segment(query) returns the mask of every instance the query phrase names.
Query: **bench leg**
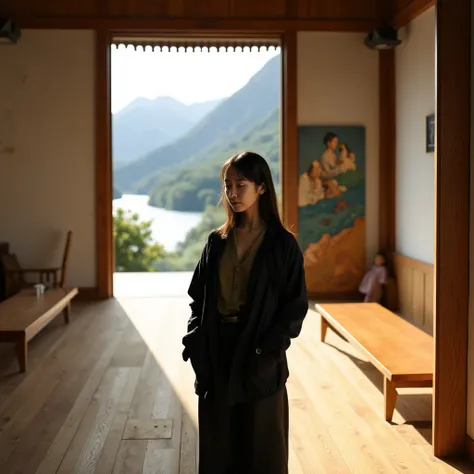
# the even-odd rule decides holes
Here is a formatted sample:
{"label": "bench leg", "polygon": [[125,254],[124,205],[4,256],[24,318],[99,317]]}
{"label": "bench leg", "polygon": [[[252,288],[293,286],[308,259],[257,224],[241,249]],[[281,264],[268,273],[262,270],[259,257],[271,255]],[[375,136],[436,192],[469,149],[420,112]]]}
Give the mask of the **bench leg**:
{"label": "bench leg", "polygon": [[321,323],[320,332],[321,332],[320,336],[321,342],[324,342],[326,337],[327,331],[329,327],[329,325],[325,318],[321,315],[320,317],[321,319]]}
{"label": "bench leg", "polygon": [[26,372],[27,370],[27,346],[26,335],[24,335],[21,339],[17,341],[16,345],[17,357],[19,365],[20,371],[21,372]]}
{"label": "bench leg", "polygon": [[70,320],[71,307],[71,303],[67,303],[69,304],[64,308],[63,312],[64,320],[66,324],[69,324]]}
{"label": "bench leg", "polygon": [[384,380],[384,392],[385,414],[385,421],[391,421],[393,417],[394,412],[398,394],[394,383],[386,378]]}

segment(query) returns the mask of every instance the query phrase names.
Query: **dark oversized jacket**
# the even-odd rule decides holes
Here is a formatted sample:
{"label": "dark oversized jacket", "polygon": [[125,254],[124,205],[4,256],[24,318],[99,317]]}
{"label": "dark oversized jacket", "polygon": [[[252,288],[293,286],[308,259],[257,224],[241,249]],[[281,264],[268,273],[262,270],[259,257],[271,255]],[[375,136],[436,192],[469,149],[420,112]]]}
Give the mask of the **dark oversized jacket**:
{"label": "dark oversized jacket", "polygon": [[[286,354],[292,339],[299,335],[308,309],[308,303],[302,253],[294,236],[279,224],[269,224],[260,248],[255,258],[249,280],[247,322],[237,346],[229,384],[230,403],[239,403],[271,395],[283,387],[289,375]],[[188,331],[183,340],[184,347],[183,360],[190,359],[196,375],[195,390],[199,396],[212,397],[214,376],[213,372],[214,362],[218,356],[216,352],[217,325],[219,320],[217,305],[219,288],[218,273],[219,261],[227,241],[217,232],[212,232],[209,237],[193,276],[188,293],[192,300],[190,305],[192,314],[188,322]]]}

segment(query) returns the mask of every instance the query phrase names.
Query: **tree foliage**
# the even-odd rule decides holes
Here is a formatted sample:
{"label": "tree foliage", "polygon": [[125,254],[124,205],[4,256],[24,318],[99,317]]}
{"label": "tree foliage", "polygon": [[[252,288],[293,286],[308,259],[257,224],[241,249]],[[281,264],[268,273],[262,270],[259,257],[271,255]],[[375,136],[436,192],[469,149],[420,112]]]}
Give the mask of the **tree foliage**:
{"label": "tree foliage", "polygon": [[114,216],[115,263],[116,271],[121,272],[149,272],[156,271],[158,262],[164,257],[165,253],[163,246],[152,241],[151,221],[140,221],[139,215],[130,211],[118,208]]}
{"label": "tree foliage", "polygon": [[184,241],[179,243],[175,252],[167,254],[165,258],[158,264],[160,270],[169,271],[193,271],[200,257],[205,244],[210,233],[222,225],[225,220],[225,212],[223,207],[207,206],[198,225],[190,230],[186,235]]}

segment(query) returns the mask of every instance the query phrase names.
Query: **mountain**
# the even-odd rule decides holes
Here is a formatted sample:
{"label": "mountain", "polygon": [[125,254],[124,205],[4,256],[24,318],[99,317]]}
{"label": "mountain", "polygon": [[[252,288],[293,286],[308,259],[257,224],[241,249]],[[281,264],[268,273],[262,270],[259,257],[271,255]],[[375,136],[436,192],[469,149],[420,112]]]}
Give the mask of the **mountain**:
{"label": "mountain", "polygon": [[235,143],[224,145],[211,155],[204,153],[198,157],[193,165],[182,165],[176,170],[165,172],[155,183],[150,193],[150,204],[159,207],[183,211],[201,211],[208,205],[216,205],[221,192],[220,169],[224,161],[231,155],[248,150],[258,153],[266,158],[272,170],[272,174],[278,189],[279,185],[280,129],[280,119],[279,108],[276,108],[262,121],[249,132],[245,134]]}
{"label": "mountain", "polygon": [[281,83],[281,61],[280,56],[276,56],[267,62],[249,81],[246,85],[229,98],[225,100],[209,113],[183,137],[170,144],[163,146],[115,172],[114,181],[117,186],[125,192],[132,192],[149,193],[158,177],[162,176],[165,170],[174,170],[185,163],[189,166],[210,159],[225,146],[232,149],[245,133],[249,132],[278,107],[280,103]]}
{"label": "mountain", "polygon": [[222,99],[187,105],[169,97],[160,97],[153,100],[142,98],[137,99],[112,117],[112,148],[114,167],[116,169],[154,150],[183,136],[222,101]]}

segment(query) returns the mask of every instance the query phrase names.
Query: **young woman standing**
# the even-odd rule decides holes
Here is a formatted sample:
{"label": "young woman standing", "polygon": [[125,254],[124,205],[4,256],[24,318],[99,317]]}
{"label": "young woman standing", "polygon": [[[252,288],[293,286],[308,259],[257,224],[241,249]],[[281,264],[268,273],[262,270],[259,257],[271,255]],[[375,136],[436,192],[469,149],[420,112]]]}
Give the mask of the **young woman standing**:
{"label": "young woman standing", "polygon": [[292,339],[299,335],[308,309],[308,304],[302,254],[294,236],[285,229],[280,219],[274,185],[267,162],[259,154],[246,152],[230,158],[222,167],[221,176],[223,187],[222,199],[228,218],[221,228],[211,233],[193,276],[189,291],[192,315],[188,323],[188,331],[183,340],[185,361],[190,360],[196,375],[195,390],[199,398],[199,474],[288,474],[288,402],[286,382],[289,375],[286,354]]}

